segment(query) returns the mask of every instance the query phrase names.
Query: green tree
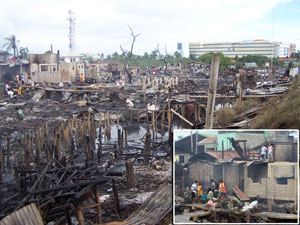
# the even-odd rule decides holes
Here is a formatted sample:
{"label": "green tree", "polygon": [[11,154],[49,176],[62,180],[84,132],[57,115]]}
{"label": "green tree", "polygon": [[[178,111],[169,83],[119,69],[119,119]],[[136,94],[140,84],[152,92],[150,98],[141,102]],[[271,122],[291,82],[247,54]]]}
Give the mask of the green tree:
{"label": "green tree", "polygon": [[292,61],[290,61],[288,65],[288,69],[291,69],[294,65]]}
{"label": "green tree", "polygon": [[174,56],[176,59],[182,58],[182,55],[177,51],[175,51]]}
{"label": "green tree", "polygon": [[25,47],[20,47],[19,50],[20,54],[20,58],[24,59],[28,59],[29,53],[28,47],[23,48]]}
{"label": "green tree", "polygon": [[[219,67],[220,71],[223,71],[229,66],[234,64],[231,62],[231,58],[224,56],[224,54],[222,53],[218,53],[220,56],[220,65]],[[215,53],[212,52],[204,54],[198,58],[198,61],[208,64],[211,64],[212,56]]]}
{"label": "green tree", "polygon": [[4,49],[5,47],[7,52],[8,50],[8,52],[12,50],[13,50],[14,54],[14,57],[17,57],[18,55],[18,48],[17,46],[19,41],[17,40],[15,35],[11,35],[11,36],[5,38],[6,43],[3,46]]}

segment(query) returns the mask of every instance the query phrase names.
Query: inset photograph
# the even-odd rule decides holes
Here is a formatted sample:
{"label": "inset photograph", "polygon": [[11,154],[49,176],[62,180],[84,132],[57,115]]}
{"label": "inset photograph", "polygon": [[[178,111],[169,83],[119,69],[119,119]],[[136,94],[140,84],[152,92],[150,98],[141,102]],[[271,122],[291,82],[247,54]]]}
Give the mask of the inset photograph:
{"label": "inset photograph", "polygon": [[174,130],[174,152],[173,187],[174,200],[173,205],[174,224],[221,223],[298,223],[299,185],[299,130]]}

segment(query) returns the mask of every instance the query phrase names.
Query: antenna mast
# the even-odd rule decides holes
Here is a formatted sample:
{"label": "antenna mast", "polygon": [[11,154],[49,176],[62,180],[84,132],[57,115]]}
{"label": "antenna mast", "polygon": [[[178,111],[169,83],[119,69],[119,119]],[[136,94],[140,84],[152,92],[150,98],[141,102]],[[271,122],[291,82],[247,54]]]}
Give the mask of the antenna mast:
{"label": "antenna mast", "polygon": [[69,22],[69,35],[68,33],[69,41],[69,45],[70,53],[74,53],[76,52],[75,43],[75,22],[76,18],[72,15],[74,14],[72,10],[69,10],[68,13],[69,13],[69,17],[67,17],[67,19]]}

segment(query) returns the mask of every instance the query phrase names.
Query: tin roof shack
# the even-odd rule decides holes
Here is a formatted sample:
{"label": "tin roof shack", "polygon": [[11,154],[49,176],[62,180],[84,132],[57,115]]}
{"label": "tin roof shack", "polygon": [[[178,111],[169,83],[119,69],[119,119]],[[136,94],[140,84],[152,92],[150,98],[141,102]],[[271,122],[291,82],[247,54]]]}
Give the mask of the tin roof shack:
{"label": "tin roof shack", "polygon": [[200,152],[204,152],[204,146],[198,146],[197,148],[196,143],[197,143],[207,138],[208,137],[202,134],[193,133],[192,135],[185,137],[179,140],[175,141],[175,162],[188,163],[188,160],[194,155],[196,155],[200,153]]}
{"label": "tin roof shack", "polygon": [[203,186],[205,191],[209,187],[212,179],[218,181],[221,179],[224,181],[227,187],[228,193],[231,193],[231,189],[232,185],[239,187],[243,192],[244,184],[244,177],[243,168],[243,164],[239,161],[233,161],[234,158],[238,158],[238,154],[234,151],[230,151],[231,154],[226,154],[223,160],[222,157],[221,151],[219,155],[212,154],[209,152],[204,152],[203,158],[206,153],[211,157],[211,160],[198,160],[191,163],[188,167],[188,182],[190,185],[193,181],[198,180]]}
{"label": "tin roof shack", "polygon": [[83,63],[73,63],[59,62],[59,52],[56,54],[51,53],[39,54],[29,54],[30,72],[33,82],[65,82],[69,81],[74,82],[76,81],[76,75],[83,74],[84,76],[84,67]]}

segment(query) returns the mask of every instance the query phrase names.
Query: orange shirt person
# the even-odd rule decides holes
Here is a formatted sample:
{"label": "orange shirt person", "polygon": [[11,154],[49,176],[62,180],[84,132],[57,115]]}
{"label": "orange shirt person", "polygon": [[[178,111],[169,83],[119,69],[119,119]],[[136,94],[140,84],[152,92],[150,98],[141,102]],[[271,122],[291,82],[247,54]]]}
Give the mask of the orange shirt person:
{"label": "orange shirt person", "polygon": [[226,187],[223,181],[221,179],[219,182],[219,190],[220,196],[224,196],[225,198],[226,192]]}

